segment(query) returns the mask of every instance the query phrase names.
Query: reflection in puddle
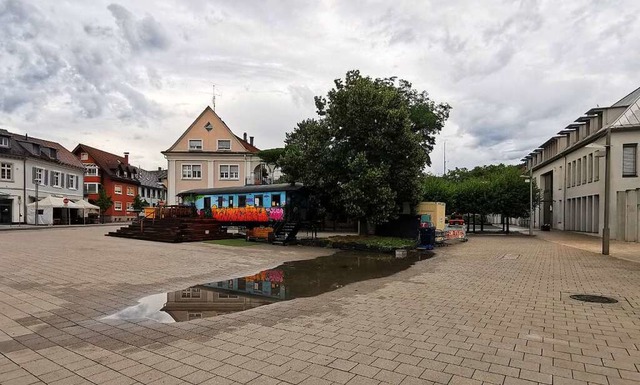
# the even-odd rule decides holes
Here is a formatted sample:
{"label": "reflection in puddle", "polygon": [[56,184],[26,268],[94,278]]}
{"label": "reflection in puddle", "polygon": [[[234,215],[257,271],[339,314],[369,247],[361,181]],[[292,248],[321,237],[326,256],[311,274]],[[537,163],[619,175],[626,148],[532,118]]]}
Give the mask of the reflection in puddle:
{"label": "reflection in puddle", "polygon": [[173,292],[152,295],[140,299],[138,304],[104,318],[134,320],[149,319],[161,322],[180,322],[237,312],[280,301],[313,296],[336,289],[353,282],[388,276],[406,269],[421,259],[430,258],[432,254],[410,253],[407,258],[397,259],[392,255],[370,254],[359,252],[340,252],[333,255],[307,260],[287,262],[273,269],[265,270],[255,275],[208,283]]}

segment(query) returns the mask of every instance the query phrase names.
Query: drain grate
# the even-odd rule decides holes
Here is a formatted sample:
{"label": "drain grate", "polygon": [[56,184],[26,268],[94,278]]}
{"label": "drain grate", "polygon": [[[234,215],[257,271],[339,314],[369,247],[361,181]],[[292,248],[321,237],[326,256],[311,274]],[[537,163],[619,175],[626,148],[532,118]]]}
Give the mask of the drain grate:
{"label": "drain grate", "polygon": [[578,294],[574,295],[570,295],[570,298],[580,301],[586,302],[597,303],[616,303],[619,301],[617,300],[609,297],[594,295],[581,294]]}

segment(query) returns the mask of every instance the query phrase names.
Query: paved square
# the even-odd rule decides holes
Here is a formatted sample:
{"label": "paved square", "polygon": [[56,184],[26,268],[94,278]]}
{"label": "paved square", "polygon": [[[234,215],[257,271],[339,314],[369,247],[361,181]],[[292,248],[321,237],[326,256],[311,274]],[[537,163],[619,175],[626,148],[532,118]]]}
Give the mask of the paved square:
{"label": "paved square", "polygon": [[[317,297],[287,301],[219,317],[172,324],[100,320],[104,316],[135,304],[139,297],[184,288],[195,284],[250,274],[286,261],[329,254],[327,250],[298,247],[263,246],[234,248],[204,244],[164,244],[105,237],[106,228],[62,229],[0,232],[0,384],[137,384],[383,384],[588,384],[621,385],[640,383],[640,318],[640,264],[596,254],[552,242],[520,236],[475,236],[467,243],[438,249],[435,257],[391,277],[357,283]],[[578,302],[568,297],[576,293],[601,294],[615,297],[620,302],[607,305]]]}

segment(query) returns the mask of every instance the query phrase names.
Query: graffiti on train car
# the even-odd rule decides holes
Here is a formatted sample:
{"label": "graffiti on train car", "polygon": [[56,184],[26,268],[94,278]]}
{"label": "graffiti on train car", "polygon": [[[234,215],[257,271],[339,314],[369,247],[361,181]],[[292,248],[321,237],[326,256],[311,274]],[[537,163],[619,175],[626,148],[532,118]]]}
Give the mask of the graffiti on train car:
{"label": "graffiti on train car", "polygon": [[276,221],[282,221],[284,218],[284,211],[282,207],[273,207],[269,208],[255,207],[227,208],[223,207],[219,208],[215,206],[211,208],[211,214],[214,219],[224,222],[267,222],[271,220]]}

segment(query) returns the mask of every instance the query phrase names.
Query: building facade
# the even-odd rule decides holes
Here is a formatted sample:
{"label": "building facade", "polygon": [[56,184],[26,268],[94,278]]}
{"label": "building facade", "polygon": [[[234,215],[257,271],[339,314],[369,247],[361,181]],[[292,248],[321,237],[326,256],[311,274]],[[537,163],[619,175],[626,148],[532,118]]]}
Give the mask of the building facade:
{"label": "building facade", "polygon": [[84,195],[89,202],[95,203],[99,196],[99,189],[103,189],[113,202],[112,206],[103,213],[105,222],[112,222],[129,221],[134,219],[139,215],[134,211],[133,203],[139,192],[140,181],[138,179],[138,169],[129,164],[129,153],[125,152],[123,157],[94,148],[80,143],[72,152],[84,166]]}
{"label": "building facade", "polygon": [[139,193],[141,199],[145,201],[148,205],[153,207],[161,205],[166,202],[167,189],[165,183],[167,171],[159,167],[157,171],[149,171],[138,168],[138,178],[140,182]]}
{"label": "building facade", "polygon": [[[523,159],[533,175],[533,179],[540,189],[540,204],[534,212],[534,228],[548,223],[553,229],[602,234],[603,230],[605,205],[610,205],[610,238],[636,242],[640,240],[638,221],[638,198],[640,194],[640,180],[638,176],[638,144],[640,140],[640,87],[609,107],[594,107],[560,131]],[[610,179],[611,193],[607,203],[604,196],[606,179],[605,171],[606,137],[610,132]]]}
{"label": "building facade", "polygon": [[57,143],[23,135],[14,134],[0,128],[0,224],[26,223],[27,204],[40,200],[50,195],[55,197],[66,198],[72,201],[82,199],[83,166],[67,149]]}
{"label": "building facade", "polygon": [[168,190],[167,195],[168,204],[172,205],[180,203],[177,194],[189,190],[205,188],[232,187],[267,183],[263,170],[264,166],[257,155],[259,151],[253,144],[253,137],[247,138],[246,133],[241,137],[235,135],[224,122],[209,106],[204,110],[171,147],[163,153],[168,161],[167,185]]}

